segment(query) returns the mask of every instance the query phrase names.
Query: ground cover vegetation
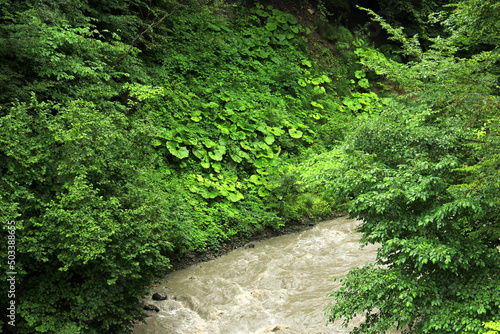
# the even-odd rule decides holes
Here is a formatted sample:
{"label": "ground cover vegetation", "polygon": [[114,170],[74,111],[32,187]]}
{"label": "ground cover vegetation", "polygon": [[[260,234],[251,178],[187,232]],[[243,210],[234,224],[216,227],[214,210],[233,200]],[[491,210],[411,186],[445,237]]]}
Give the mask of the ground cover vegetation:
{"label": "ground cover vegetation", "polygon": [[[297,18],[266,4],[199,0],[117,1],[4,1],[0,2],[0,58],[0,209],[2,222],[16,221],[16,328],[19,333],[125,333],[142,315],[138,302],[153,279],[164,272],[171,260],[187,253],[216,248],[224,242],[258,235],[265,229],[279,229],[298,222],[329,217],[334,210],[346,210],[363,220],[364,242],[382,243],[377,265],[351,271],[330,309],[332,321],[366,311],[370,314],[360,332],[376,332],[397,325],[432,333],[494,331],[499,312],[498,263],[498,121],[498,5],[493,2],[466,1],[449,8],[438,1],[403,1],[397,12],[391,1],[380,1],[378,9],[392,23],[430,34],[414,39],[378,20],[397,38],[379,52],[364,34],[347,29],[341,16],[358,9],[343,1],[319,1],[316,10],[321,14],[313,29],[306,28]],[[2,291],[6,291],[7,242],[0,245]],[[313,33],[320,32],[329,45],[309,43]],[[444,10],[428,22],[423,19],[438,7]],[[11,330],[5,319],[0,319],[2,329]],[[0,306],[7,308],[9,301],[2,296]],[[2,225],[2,236],[8,237],[7,224]]]}

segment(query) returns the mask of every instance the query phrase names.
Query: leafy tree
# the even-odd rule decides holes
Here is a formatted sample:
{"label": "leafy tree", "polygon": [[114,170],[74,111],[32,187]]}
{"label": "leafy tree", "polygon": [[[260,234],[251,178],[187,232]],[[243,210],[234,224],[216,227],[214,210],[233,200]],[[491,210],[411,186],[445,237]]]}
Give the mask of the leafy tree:
{"label": "leafy tree", "polygon": [[[500,265],[500,229],[498,188],[500,157],[498,150],[500,134],[498,78],[495,74],[500,55],[498,41],[489,39],[490,46],[467,57],[459,57],[459,40],[473,46],[486,36],[471,36],[459,26],[467,17],[472,23],[478,13],[469,9],[479,3],[466,0],[444,23],[450,34],[450,38],[435,38],[430,49],[423,52],[416,37],[408,38],[398,29],[391,28],[380,17],[376,17],[413,60],[405,64],[389,60],[375,50],[361,49],[357,51],[366,67],[391,80],[399,88],[400,98],[371,118],[357,123],[344,148],[336,157],[341,163],[318,162],[324,183],[333,189],[338,199],[348,201],[349,213],[362,221],[358,231],[363,232],[362,243],[380,243],[376,264],[352,270],[342,281],[342,288],[330,295],[336,300],[328,308],[331,321],[342,320],[345,325],[357,314],[366,314],[366,319],[353,333],[382,333],[393,328],[404,328],[407,333],[479,333],[485,331],[482,322],[500,318],[500,284],[497,278]],[[497,4],[488,3],[479,8],[484,10]],[[478,34],[491,32],[487,29],[477,29]]]}
{"label": "leafy tree", "polygon": [[[172,194],[168,193],[161,175],[155,170],[161,161],[154,157],[151,133],[155,129],[139,122],[131,125],[121,113],[103,114],[90,102],[75,101],[67,105],[39,102],[33,97],[29,104],[19,103],[12,107],[9,114],[0,119],[1,129],[2,163],[1,202],[2,220],[15,220],[17,244],[17,328],[22,332],[95,333],[125,331],[130,325],[130,320],[140,318],[138,300],[146,291],[144,286],[169,265],[165,255],[173,249],[172,242],[175,238],[176,224],[175,213],[183,209]],[[2,263],[6,263],[5,254],[2,250]]]}
{"label": "leafy tree", "polygon": [[[470,48],[472,52],[495,49],[500,44],[498,32],[500,29],[500,24],[497,19],[500,15],[500,3],[493,1],[489,1],[469,0],[451,4],[447,7],[453,8],[452,12],[443,22],[444,26],[450,34],[450,38],[457,47]],[[443,17],[443,12],[433,16],[438,20]]]}
{"label": "leafy tree", "polygon": [[380,7],[379,15],[383,17],[392,25],[398,27],[404,27],[407,34],[412,35],[418,34],[419,38],[423,40],[438,36],[443,33],[443,27],[429,19],[430,15],[440,10],[448,10],[445,6],[449,4],[450,0],[426,0],[422,1],[410,0],[402,0],[398,1],[390,0],[378,0]]}
{"label": "leafy tree", "polygon": [[[142,62],[137,55],[139,51],[138,46],[146,50],[146,43],[152,44],[155,36],[147,35],[147,40],[141,39],[131,48],[132,41],[152,23],[158,21],[160,16],[175,6],[174,2],[160,1],[157,7],[143,1],[97,1],[83,0],[61,1],[1,1],[0,6],[0,40],[3,46],[0,55],[2,62],[0,69],[0,104],[7,106],[15,99],[27,102],[34,91],[40,100],[61,100],[82,99],[96,103],[99,107],[103,106],[124,109],[120,103],[123,83],[129,81],[147,81]],[[129,57],[122,57],[130,53]]]}
{"label": "leafy tree", "polygon": [[489,322],[484,324],[484,327],[491,330],[488,331],[484,334],[498,334],[498,330],[500,330],[500,323],[498,322]]}

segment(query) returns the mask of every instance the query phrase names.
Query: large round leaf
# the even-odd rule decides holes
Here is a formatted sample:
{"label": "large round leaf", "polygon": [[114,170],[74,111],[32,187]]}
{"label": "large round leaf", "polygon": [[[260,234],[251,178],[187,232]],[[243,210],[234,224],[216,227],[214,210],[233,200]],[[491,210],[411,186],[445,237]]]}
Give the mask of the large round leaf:
{"label": "large round leaf", "polygon": [[277,23],[275,22],[268,22],[266,25],[266,29],[269,31],[273,31],[277,29]]}
{"label": "large round leaf", "polygon": [[254,162],[255,167],[260,168],[266,167],[269,166],[269,160],[265,158],[258,158],[260,159],[256,159]]}
{"label": "large round leaf", "polygon": [[287,17],[286,19],[285,15],[279,15],[275,17],[277,18],[276,19],[279,23],[283,23],[283,24],[287,22]]}
{"label": "large round leaf", "polygon": [[176,142],[172,141],[168,141],[166,145],[170,153],[180,159],[183,159],[188,157],[189,156],[189,152],[186,147],[182,146],[178,146],[180,145]]}
{"label": "large round leaf", "polygon": [[290,135],[292,138],[296,138],[297,139],[302,137],[303,133],[303,132],[294,128],[290,128],[288,131]]}
{"label": "large round leaf", "polygon": [[217,146],[219,147],[215,148],[213,152],[209,152],[208,154],[211,159],[214,160],[218,161],[222,161],[223,157],[223,156],[226,152],[226,147],[224,146]]}

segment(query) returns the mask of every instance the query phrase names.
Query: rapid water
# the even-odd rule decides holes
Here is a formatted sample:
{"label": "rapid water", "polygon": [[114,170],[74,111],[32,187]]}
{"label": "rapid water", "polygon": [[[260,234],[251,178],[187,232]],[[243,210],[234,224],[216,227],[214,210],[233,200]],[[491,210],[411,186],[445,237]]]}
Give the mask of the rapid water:
{"label": "rapid water", "polygon": [[155,301],[150,298],[145,302],[157,305],[161,310],[148,319],[146,324],[136,324],[133,334],[192,334],[196,333],[213,334],[241,334],[274,333],[301,334],[348,333],[351,328],[343,328],[337,323],[326,326],[327,320],[323,310],[332,300],[325,295],[338,288],[340,283],[332,281],[331,276],[342,276],[351,269],[374,261],[377,247],[371,245],[361,249],[358,241],[361,235],[353,232],[359,221],[341,218],[321,223],[300,233],[281,236],[253,243],[256,247],[237,249],[215,260],[195,265],[189,268],[169,274],[165,279],[167,283],[156,286],[152,292],[165,292],[169,299],[162,301]]}

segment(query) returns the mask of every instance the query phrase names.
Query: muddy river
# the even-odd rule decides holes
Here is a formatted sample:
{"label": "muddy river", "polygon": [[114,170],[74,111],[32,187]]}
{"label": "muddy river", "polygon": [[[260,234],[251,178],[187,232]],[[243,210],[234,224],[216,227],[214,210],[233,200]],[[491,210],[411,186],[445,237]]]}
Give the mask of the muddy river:
{"label": "muddy river", "polygon": [[153,292],[165,292],[168,296],[167,300],[155,301],[150,298],[145,302],[157,305],[160,310],[147,319],[147,324],[139,324],[135,326],[133,334],[192,334],[196,333],[217,334],[239,334],[274,333],[300,334],[349,333],[349,328],[343,328],[337,323],[326,326],[327,320],[324,311],[331,299],[326,295],[339,287],[339,283],[333,281],[330,277],[343,275],[353,268],[374,261],[376,253],[376,246],[370,246],[360,249],[358,241],[361,235],[354,232],[357,221],[340,218],[322,223],[299,233],[286,235],[252,243],[249,247],[240,248],[212,261],[198,264],[186,269],[171,273],[164,279],[168,282],[154,287]]}

